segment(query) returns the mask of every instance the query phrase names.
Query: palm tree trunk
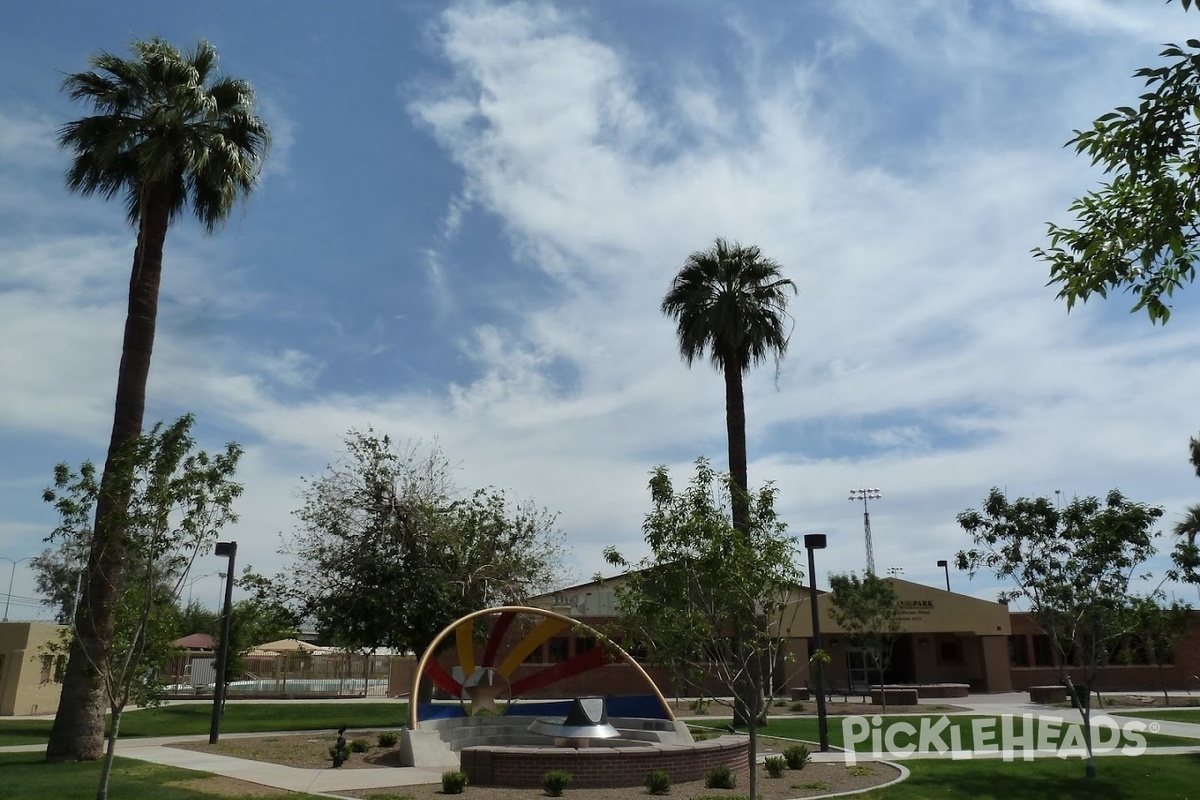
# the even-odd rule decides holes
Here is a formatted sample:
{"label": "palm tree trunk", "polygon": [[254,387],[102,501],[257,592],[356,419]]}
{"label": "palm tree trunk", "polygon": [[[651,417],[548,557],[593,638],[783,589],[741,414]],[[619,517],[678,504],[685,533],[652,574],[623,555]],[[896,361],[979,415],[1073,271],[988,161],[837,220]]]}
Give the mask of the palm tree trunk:
{"label": "palm tree trunk", "polygon": [[147,192],[131,274],[127,314],[117,386],[113,426],[96,508],[95,523],[82,595],[74,620],[75,631],[58,708],[45,754],[48,761],[96,760],[103,756],[104,716],[107,705],[104,676],[114,627],[114,605],[121,589],[125,532],[122,514],[129,499],[121,495],[116,470],[123,448],[142,431],[147,383],[154,341],[163,250],[169,219],[169,205],[164,191]]}
{"label": "palm tree trunk", "polygon": [[749,510],[745,413],[741,365],[736,357],[732,356],[724,360],[728,457],[731,485],[731,506],[733,527],[742,535],[746,535],[749,529]]}

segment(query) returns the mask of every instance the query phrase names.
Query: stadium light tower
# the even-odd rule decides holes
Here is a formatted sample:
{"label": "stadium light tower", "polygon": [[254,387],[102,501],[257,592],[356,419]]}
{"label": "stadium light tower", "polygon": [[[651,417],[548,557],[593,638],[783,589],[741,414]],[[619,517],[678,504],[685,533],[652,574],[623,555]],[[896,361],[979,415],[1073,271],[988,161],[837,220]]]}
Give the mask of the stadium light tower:
{"label": "stadium light tower", "polygon": [[864,508],[863,517],[866,555],[867,559],[866,568],[869,575],[875,575],[875,569],[868,503],[869,499],[880,499],[882,495],[879,488],[862,488],[858,489],[850,489],[849,501],[861,500]]}

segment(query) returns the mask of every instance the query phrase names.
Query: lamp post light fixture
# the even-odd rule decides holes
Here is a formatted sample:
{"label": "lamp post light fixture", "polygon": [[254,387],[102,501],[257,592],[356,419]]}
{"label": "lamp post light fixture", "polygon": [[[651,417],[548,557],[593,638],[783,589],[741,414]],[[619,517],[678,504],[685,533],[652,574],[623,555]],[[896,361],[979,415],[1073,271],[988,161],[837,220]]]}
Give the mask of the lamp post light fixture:
{"label": "lamp post light fixture", "polygon": [[[827,548],[827,538],[825,534],[805,534],[804,539],[804,546],[807,550],[809,578],[810,598],[813,634],[813,651],[809,658],[818,654],[822,650],[818,604],[818,598],[815,579],[816,574],[814,556],[814,550]],[[824,662],[818,658],[813,665],[816,691],[820,752],[829,752],[829,738],[824,686]]]}
{"label": "lamp post light fixture", "polygon": [[16,567],[19,563],[33,559],[34,555],[14,560],[7,557],[0,557],[0,560],[8,561],[13,564],[10,574],[10,580],[7,593],[3,618],[4,623],[9,621],[9,612]]}
{"label": "lamp post light fixture", "polygon": [[873,553],[873,547],[868,505],[868,499],[880,499],[882,495],[879,488],[850,489],[849,500],[854,501],[861,500],[864,508],[863,514],[866,557],[866,570],[869,575],[875,575],[875,567]]}
{"label": "lamp post light fixture", "polygon": [[946,588],[947,592],[951,592],[950,585],[949,570],[948,566],[949,564],[948,560],[943,559],[936,562],[938,567],[942,567],[944,569],[945,573]]}
{"label": "lamp post light fixture", "polygon": [[234,568],[237,546],[237,542],[217,542],[214,551],[215,556],[228,557],[227,578],[224,585],[224,599],[221,637],[215,681],[213,707],[209,739],[209,745],[218,744],[221,717],[225,700],[226,688],[225,681],[229,652],[229,641],[231,626],[231,610]]}

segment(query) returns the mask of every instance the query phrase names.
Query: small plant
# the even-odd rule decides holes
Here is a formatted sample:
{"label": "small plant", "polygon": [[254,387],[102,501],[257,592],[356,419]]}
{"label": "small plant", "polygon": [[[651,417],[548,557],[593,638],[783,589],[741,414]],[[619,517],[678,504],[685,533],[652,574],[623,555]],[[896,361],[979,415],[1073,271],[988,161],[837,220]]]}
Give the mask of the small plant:
{"label": "small plant", "polygon": [[800,770],[804,768],[811,760],[811,755],[807,746],[802,744],[790,746],[784,750],[783,757],[789,769]]}
{"label": "small plant", "polygon": [[564,790],[570,785],[573,780],[572,776],[569,772],[562,770],[551,770],[544,773],[542,779],[542,786],[548,796],[554,797],[558,797],[562,795]]}
{"label": "small plant", "polygon": [[352,753],[364,753],[368,751],[371,745],[369,740],[364,738],[355,738],[349,744],[349,748]]}
{"label": "small plant", "polygon": [[794,701],[789,704],[788,708],[792,712],[797,713],[801,713],[805,711],[807,707],[803,701]]}
{"label": "small plant", "polygon": [[864,777],[873,774],[873,770],[869,766],[856,765],[854,766],[849,766],[846,768],[849,775],[856,777]]}
{"label": "small plant", "polygon": [[736,784],[736,776],[728,766],[720,765],[712,769],[706,774],[705,781],[706,788],[733,789]]}
{"label": "small plant", "polygon": [[831,790],[830,784],[822,781],[811,781],[806,783],[792,784],[791,789],[801,790],[823,792],[827,792]]}
{"label": "small plant", "polygon": [[694,714],[701,715],[707,715],[709,706],[711,702],[708,698],[696,698],[689,703],[689,708]]}
{"label": "small plant", "polygon": [[668,772],[664,770],[653,770],[648,773],[645,782],[645,786],[648,792],[652,795],[664,795],[669,794],[671,787],[671,780]]}
{"label": "small plant", "polygon": [[399,740],[399,735],[394,731],[386,731],[378,733],[378,745],[382,748],[388,748],[396,746]]}
{"label": "small plant", "polygon": [[441,777],[442,787],[443,794],[462,794],[468,783],[468,777],[464,772],[457,770],[450,770],[443,773]]}
{"label": "small plant", "polygon": [[786,706],[786,701],[781,698],[776,698],[772,704],[775,707],[781,708]]}
{"label": "small plant", "polygon": [[788,767],[787,762],[783,756],[770,756],[765,759],[764,765],[771,778],[780,778]]}

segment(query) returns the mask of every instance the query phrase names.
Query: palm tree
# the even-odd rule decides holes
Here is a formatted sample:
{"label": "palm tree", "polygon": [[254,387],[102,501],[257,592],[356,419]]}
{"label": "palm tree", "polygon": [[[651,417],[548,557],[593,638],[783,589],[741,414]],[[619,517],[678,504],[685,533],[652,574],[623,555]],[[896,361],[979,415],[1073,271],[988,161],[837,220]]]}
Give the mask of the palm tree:
{"label": "palm tree", "polygon": [[796,291],[796,284],[782,276],[780,264],[762,256],[759,247],[739,245],[717,237],[712,248],[692,253],[679,271],[661,305],[662,312],[676,321],[681,355],[688,367],[707,353],[713,367],[723,372],[725,383],[728,460],[731,479],[733,525],[742,533],[748,531],[748,488],[743,375],[773,354],[777,368],[786,351],[790,332],[787,328],[787,290]]}
{"label": "palm tree", "polygon": [[1192,505],[1186,510],[1184,518],[1174,526],[1174,533],[1182,538],[1186,538],[1189,545],[1194,545],[1198,537],[1200,537],[1200,505]]}
{"label": "palm tree", "polygon": [[91,71],[67,75],[62,88],[74,100],[86,101],[95,113],[62,126],[58,143],[74,155],[65,177],[67,188],[84,196],[125,197],[128,220],[137,230],[111,436],[95,517],[94,532],[83,593],[75,617],[76,630],[59,707],[46,753],[49,760],[96,759],[102,755],[104,700],[103,680],[93,665],[100,664],[112,638],[114,601],[121,589],[123,527],[120,514],[126,503],[115,468],[119,454],[142,430],[147,383],[154,340],[164,241],[168,227],[188,208],[211,234],[256,184],[270,142],[267,126],[254,112],[255,94],[247,81],[217,76],[217,51],[204,40],[186,54],[159,38],[131,44],[134,58],[127,60],[103,51],[90,58]]}

